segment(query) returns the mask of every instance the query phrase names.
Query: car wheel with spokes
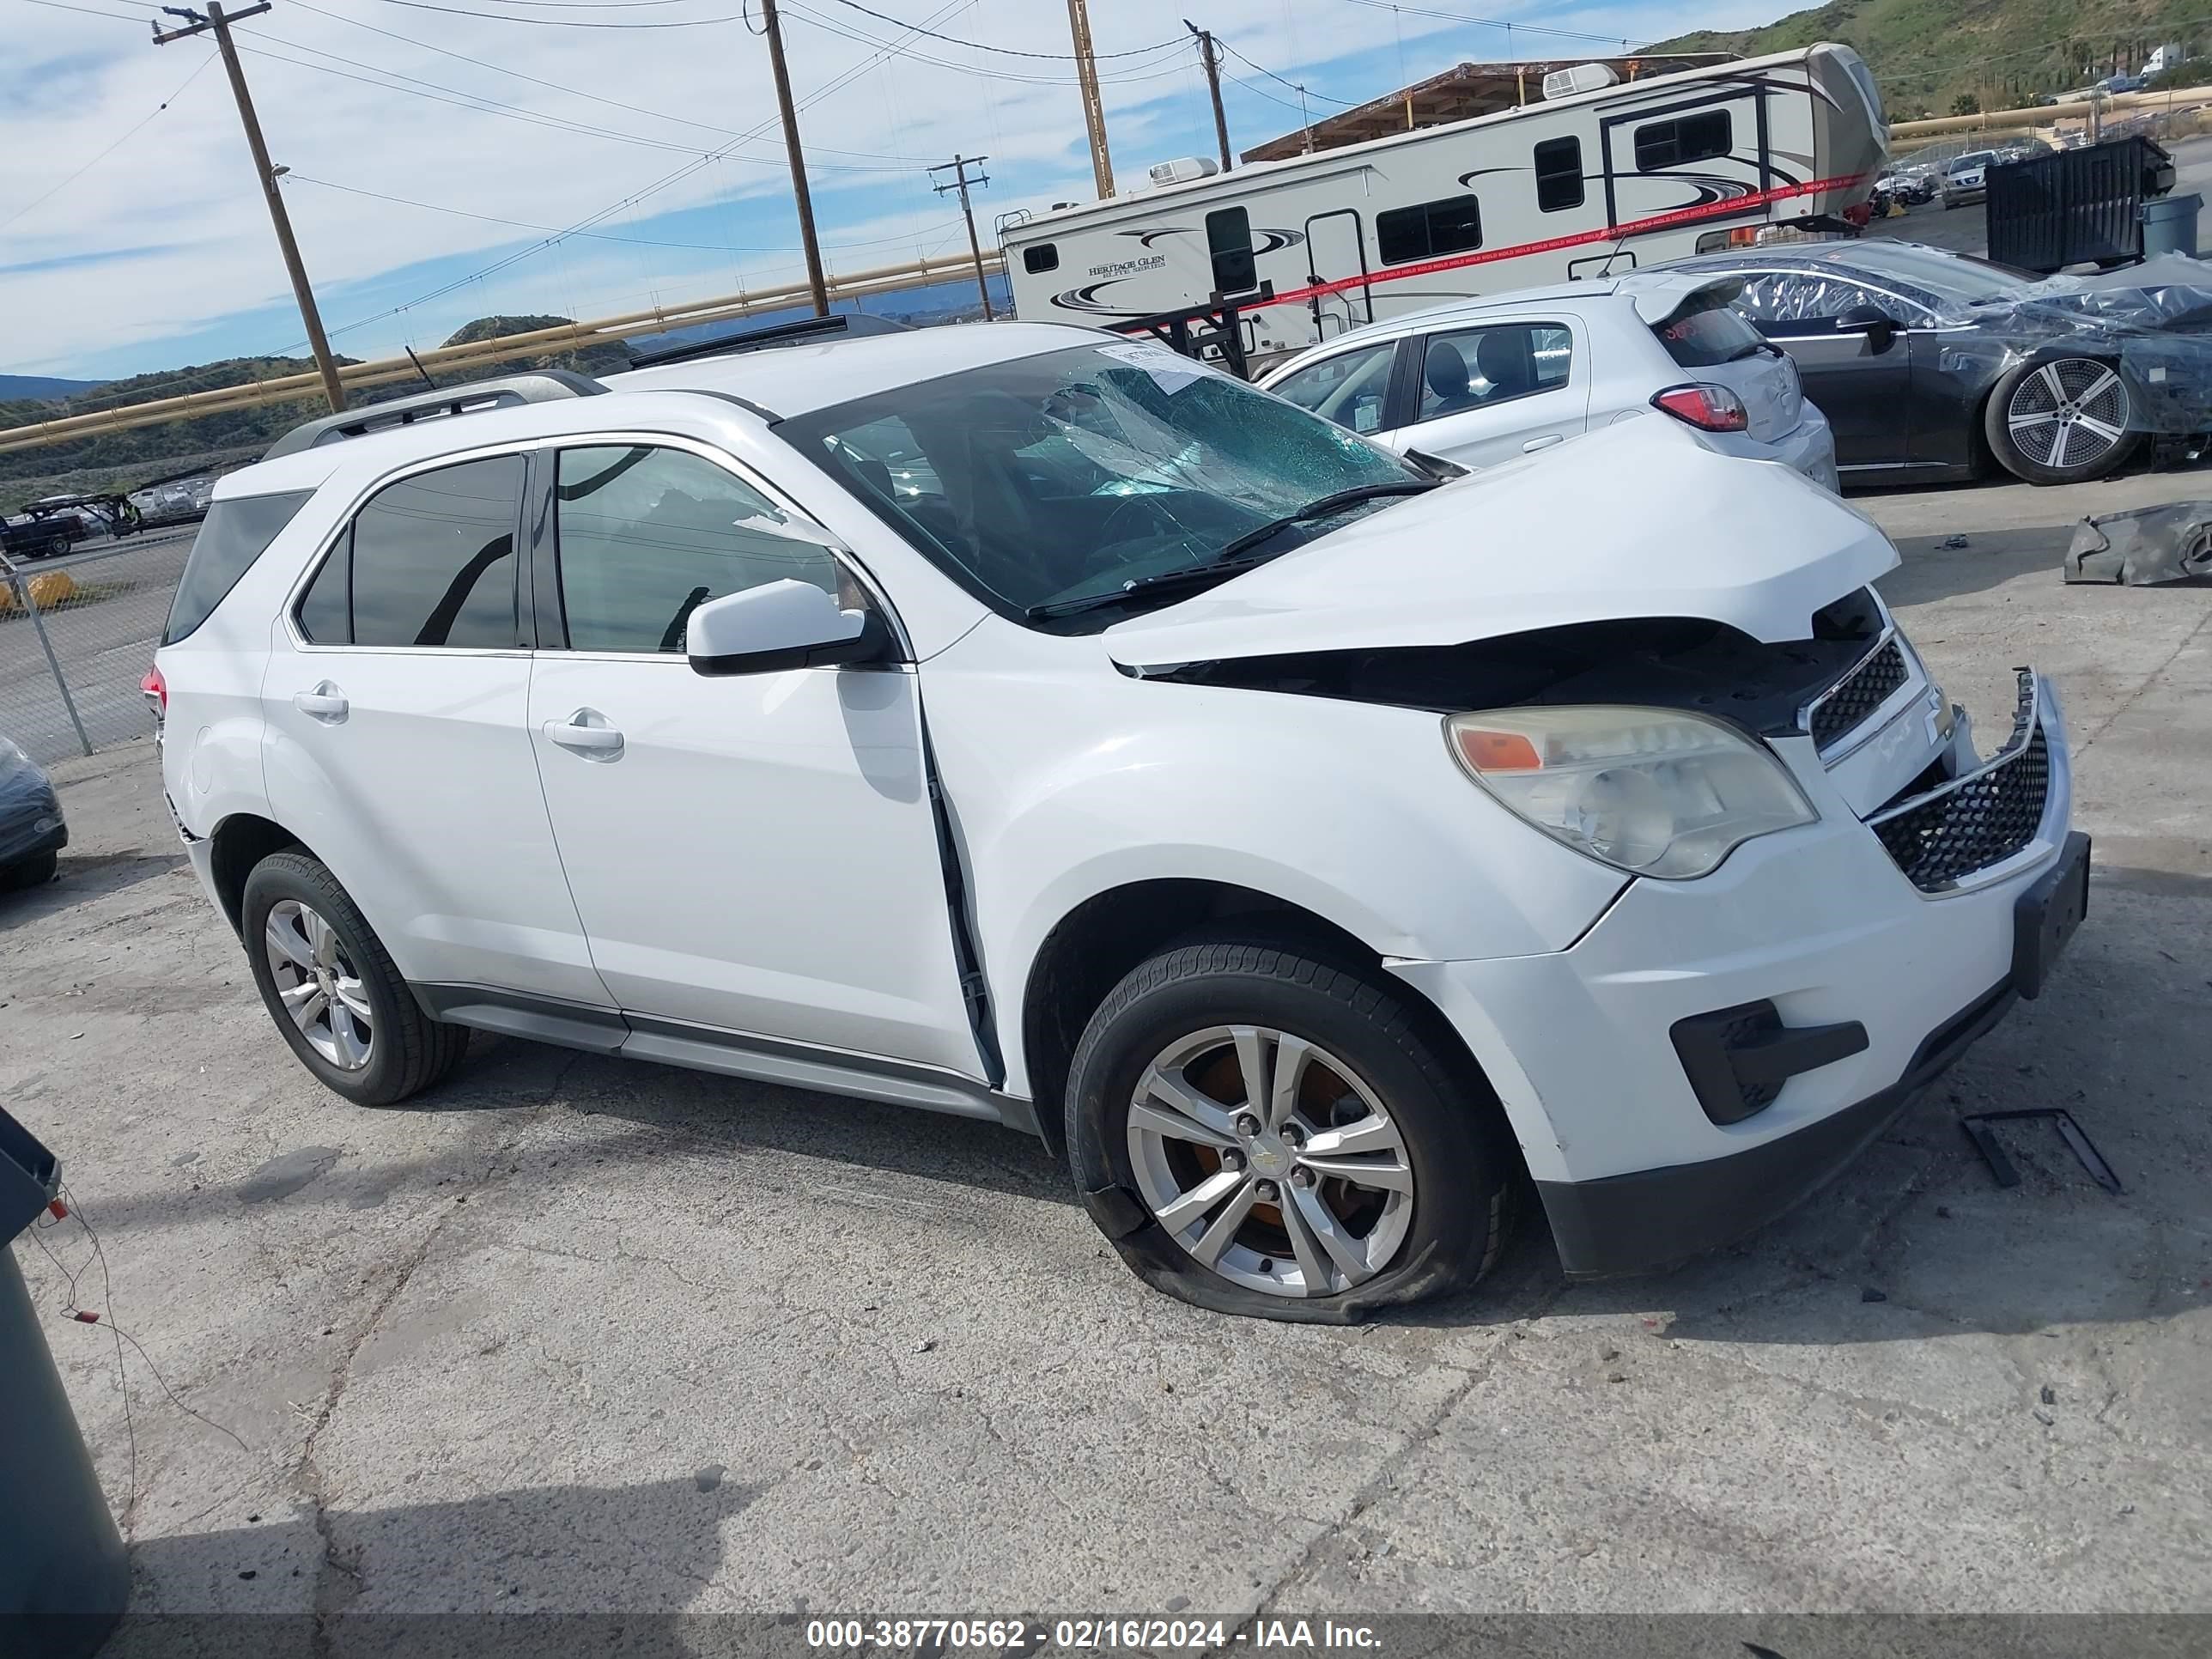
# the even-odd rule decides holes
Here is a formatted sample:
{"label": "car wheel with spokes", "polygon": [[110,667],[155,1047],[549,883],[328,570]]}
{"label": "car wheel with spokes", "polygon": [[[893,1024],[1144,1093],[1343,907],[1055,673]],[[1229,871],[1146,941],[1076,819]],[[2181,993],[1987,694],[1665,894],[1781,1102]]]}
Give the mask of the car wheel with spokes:
{"label": "car wheel with spokes", "polygon": [[2007,374],[1992,392],[1985,413],[1985,430],[1993,453],[2007,471],[2033,484],[2080,483],[2105,476],[2124,463],[2140,443],[2134,399],[2125,378],[2116,366],[2095,358],[2071,357],[2021,365]]}
{"label": "car wheel with spokes", "polygon": [[247,877],[241,907],[241,925],[256,984],[281,1034],[309,1071],[331,1090],[359,1103],[380,1105],[398,1103],[437,1081],[457,1064],[467,1043],[466,1030],[430,1018],[422,1009],[367,920],[325,866],[304,853],[287,852],[265,857]]}
{"label": "car wheel with spokes", "polygon": [[1340,1321],[1474,1281],[1493,1263],[1508,1231],[1514,1170],[1495,1102],[1430,1015],[1385,975],[1279,945],[1220,939],[1170,950],[1133,969],[1092,1018],[1072,1065],[1066,1106],[1070,1160],[1092,1213],[1132,1268],[1154,1286],[1205,1307],[1273,1318]]}

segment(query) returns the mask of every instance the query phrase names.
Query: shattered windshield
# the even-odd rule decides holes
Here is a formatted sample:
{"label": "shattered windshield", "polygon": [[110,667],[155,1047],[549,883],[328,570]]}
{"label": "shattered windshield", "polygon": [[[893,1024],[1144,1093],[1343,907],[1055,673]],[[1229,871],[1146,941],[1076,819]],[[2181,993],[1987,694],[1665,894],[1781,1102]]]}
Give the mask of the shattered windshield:
{"label": "shattered windshield", "polygon": [[[1214,563],[1240,539],[1339,492],[1422,482],[1421,475],[1385,450],[1301,409],[1154,344],[1087,344],[977,368],[787,419],[777,429],[940,567],[999,609],[1019,616]],[[1281,528],[1264,550],[1276,555],[1393,503],[1386,495]],[[1188,591],[1156,584],[1158,603]],[[1102,627],[1127,611],[1097,615]]]}

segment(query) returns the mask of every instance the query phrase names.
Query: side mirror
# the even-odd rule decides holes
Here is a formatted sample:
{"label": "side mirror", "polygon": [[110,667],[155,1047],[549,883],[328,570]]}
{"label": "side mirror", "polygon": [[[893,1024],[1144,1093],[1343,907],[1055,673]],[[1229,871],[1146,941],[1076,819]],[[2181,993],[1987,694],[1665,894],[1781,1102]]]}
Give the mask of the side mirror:
{"label": "side mirror", "polygon": [[1899,329],[1897,321],[1879,307],[1870,304],[1860,304],[1850,307],[1835,320],[1834,329],[1838,333],[1863,333],[1867,336],[1872,350],[1877,354],[1887,351],[1893,342]]}
{"label": "side mirror", "polygon": [[686,652],[692,671],[704,676],[731,676],[859,663],[881,659],[888,641],[883,623],[871,611],[842,609],[835,597],[813,584],[787,578],[702,603],[689,615],[686,631]]}

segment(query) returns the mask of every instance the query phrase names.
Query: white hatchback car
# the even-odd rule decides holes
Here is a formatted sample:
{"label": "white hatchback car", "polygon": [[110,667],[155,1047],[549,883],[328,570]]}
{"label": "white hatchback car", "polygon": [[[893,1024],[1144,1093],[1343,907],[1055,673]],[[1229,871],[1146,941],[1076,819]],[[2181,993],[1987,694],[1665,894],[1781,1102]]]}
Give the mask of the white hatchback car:
{"label": "white hatchback car", "polygon": [[1412,448],[1468,466],[1489,466],[1626,419],[1664,414],[1690,428],[1719,452],[1786,465],[1832,491],[1838,487],[1833,438],[1824,415],[1803,397],[1794,362],[1728,307],[1741,283],[1709,274],[1658,271],[1526,290],[1491,299],[1448,302],[1353,331],[1291,358],[1261,378],[1265,388],[1398,451]]}
{"label": "white hatchback car", "polygon": [[1985,761],[1869,586],[1897,557],[1870,522],[1788,471],[1719,456],[1659,420],[1595,434],[1567,458],[1439,483],[1385,449],[1162,348],[1013,323],[795,344],[592,380],[536,374],[313,422],[225,480],[191,553],[147,691],[163,706],[162,774],[195,872],[242,941],[276,1028],[315,1077],[357,1103],[405,1099],[459,1062],[470,1028],[1001,1121],[1043,1137],[1125,1260],[1162,1290],[1235,1312],[1337,1320],[1474,1279],[1495,1260],[1529,1176],[1571,1273],[1669,1263],[1760,1224],[1828,1176],[2018,997],[2035,995],[2086,902],[2087,840],[2069,834],[2067,748],[2049,686],[2023,672],[2012,731]]}

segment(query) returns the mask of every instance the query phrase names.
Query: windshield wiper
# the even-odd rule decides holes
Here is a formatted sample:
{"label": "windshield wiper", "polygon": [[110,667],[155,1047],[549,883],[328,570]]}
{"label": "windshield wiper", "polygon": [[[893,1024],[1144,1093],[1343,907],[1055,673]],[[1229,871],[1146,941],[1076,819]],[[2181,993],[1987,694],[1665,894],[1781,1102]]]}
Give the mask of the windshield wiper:
{"label": "windshield wiper", "polygon": [[1364,501],[1392,496],[1419,494],[1437,487],[1437,479],[1411,479],[1364,485],[1338,491],[1310,502],[1233,539],[1222,549],[1218,560],[1228,560],[1298,524],[1325,517]]}
{"label": "windshield wiper", "polygon": [[1117,587],[1101,592],[1028,607],[1023,614],[1030,620],[1047,619],[1125,603],[1161,590],[1223,580],[1269,562],[1273,555],[1261,557],[1237,559],[1218,558],[1204,564],[1184,567],[1131,579]]}

